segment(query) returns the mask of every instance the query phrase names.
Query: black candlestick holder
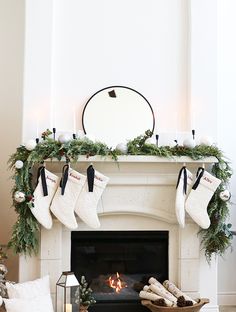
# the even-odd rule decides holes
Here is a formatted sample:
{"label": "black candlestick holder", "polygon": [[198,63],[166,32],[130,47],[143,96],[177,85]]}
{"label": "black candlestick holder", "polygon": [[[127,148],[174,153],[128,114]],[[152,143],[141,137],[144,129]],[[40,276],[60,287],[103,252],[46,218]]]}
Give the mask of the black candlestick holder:
{"label": "black candlestick holder", "polygon": [[56,133],[56,128],[53,128],[53,138],[55,141]]}
{"label": "black candlestick holder", "polygon": [[158,148],[159,144],[159,135],[158,134],[154,137],[156,137],[156,145]]}

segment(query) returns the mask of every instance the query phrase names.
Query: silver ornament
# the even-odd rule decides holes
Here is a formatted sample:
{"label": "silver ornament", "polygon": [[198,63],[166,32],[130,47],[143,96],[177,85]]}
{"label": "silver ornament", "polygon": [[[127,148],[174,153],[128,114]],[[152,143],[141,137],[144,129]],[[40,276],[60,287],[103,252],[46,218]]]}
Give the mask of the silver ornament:
{"label": "silver ornament", "polygon": [[146,138],[145,144],[154,145],[156,145],[156,139],[152,137],[151,137],[147,139]]}
{"label": "silver ornament", "polygon": [[225,191],[221,191],[219,194],[220,199],[223,201],[228,201],[231,197],[231,192],[230,194],[229,190],[223,190]]}
{"label": "silver ornament", "polygon": [[26,149],[30,151],[32,151],[36,146],[37,145],[36,140],[32,139],[31,139],[27,141],[25,145]]}
{"label": "silver ornament", "polygon": [[123,154],[127,154],[128,148],[127,143],[123,142],[119,143],[116,147],[116,151],[117,150]]}
{"label": "silver ornament", "polygon": [[209,136],[202,136],[199,141],[199,144],[202,145],[210,146],[213,145],[213,138]]}
{"label": "silver ornament", "polygon": [[72,141],[72,136],[70,134],[66,133],[65,134],[61,134],[58,138],[58,141],[63,144],[64,143],[66,143],[70,141],[71,139]]}
{"label": "silver ornament", "polygon": [[21,203],[25,201],[25,193],[24,193],[20,191],[16,191],[14,194],[14,200],[19,203]]}
{"label": "silver ornament", "polygon": [[16,169],[20,169],[23,168],[24,163],[20,160],[17,160],[15,163],[15,167]]}
{"label": "silver ornament", "polygon": [[222,162],[224,163],[220,163],[219,165],[219,167],[221,170],[225,170],[227,167],[226,163]]}
{"label": "silver ornament", "polygon": [[190,138],[186,139],[183,141],[183,146],[189,148],[194,148],[196,145],[196,143],[194,139]]}
{"label": "silver ornament", "polygon": [[3,264],[0,264],[0,274],[4,276],[8,273],[7,267]]}

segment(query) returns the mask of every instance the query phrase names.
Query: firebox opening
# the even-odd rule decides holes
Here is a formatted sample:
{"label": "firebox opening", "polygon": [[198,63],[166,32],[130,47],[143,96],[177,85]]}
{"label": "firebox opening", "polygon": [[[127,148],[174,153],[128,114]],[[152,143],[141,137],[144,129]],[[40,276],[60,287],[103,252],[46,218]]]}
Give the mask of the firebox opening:
{"label": "firebox opening", "polygon": [[161,282],[168,278],[168,231],[77,231],[71,233],[71,270],[74,271],[78,279],[84,274],[90,286],[93,290],[93,294],[97,301],[96,305],[107,303],[139,303],[139,298],[138,293],[148,281],[149,277],[154,276]]}

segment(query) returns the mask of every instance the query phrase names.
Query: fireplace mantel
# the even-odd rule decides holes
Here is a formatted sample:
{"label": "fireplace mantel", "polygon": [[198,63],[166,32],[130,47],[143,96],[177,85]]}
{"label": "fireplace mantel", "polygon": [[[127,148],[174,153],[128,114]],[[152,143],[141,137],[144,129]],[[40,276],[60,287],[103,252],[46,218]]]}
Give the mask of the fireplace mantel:
{"label": "fireplace mantel", "polygon": [[[126,155],[118,156],[116,161],[110,156],[102,156],[98,155],[94,156],[90,156],[88,157],[84,155],[83,157],[82,155],[78,157],[78,162],[84,162],[86,163],[95,162],[101,163],[99,162],[110,163],[108,162],[117,163],[147,163],[178,163],[182,164],[184,163],[189,164],[187,163],[195,164],[193,163],[200,164],[209,164],[216,163],[218,162],[217,158],[213,156],[204,158],[199,160],[195,160],[187,156],[183,156],[163,157],[156,156],[138,155]],[[45,162],[49,163],[52,163],[59,162],[56,158],[52,160],[48,160]],[[63,157],[61,161],[65,161],[65,157],[64,159]]]}

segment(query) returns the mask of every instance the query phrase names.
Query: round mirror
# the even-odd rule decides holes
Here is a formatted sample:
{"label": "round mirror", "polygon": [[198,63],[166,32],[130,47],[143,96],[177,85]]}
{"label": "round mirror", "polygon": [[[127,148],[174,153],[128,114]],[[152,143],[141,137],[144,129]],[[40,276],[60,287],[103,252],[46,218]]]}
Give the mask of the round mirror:
{"label": "round mirror", "polygon": [[122,86],[112,86],[103,89],[97,92],[89,99],[84,108],[83,113],[82,120],[84,132],[89,135],[93,135],[98,140],[105,143],[109,146],[115,147],[119,143],[132,139],[142,134],[147,130],[154,130],[155,120],[153,110],[150,104],[144,96],[138,92],[130,88]]}

